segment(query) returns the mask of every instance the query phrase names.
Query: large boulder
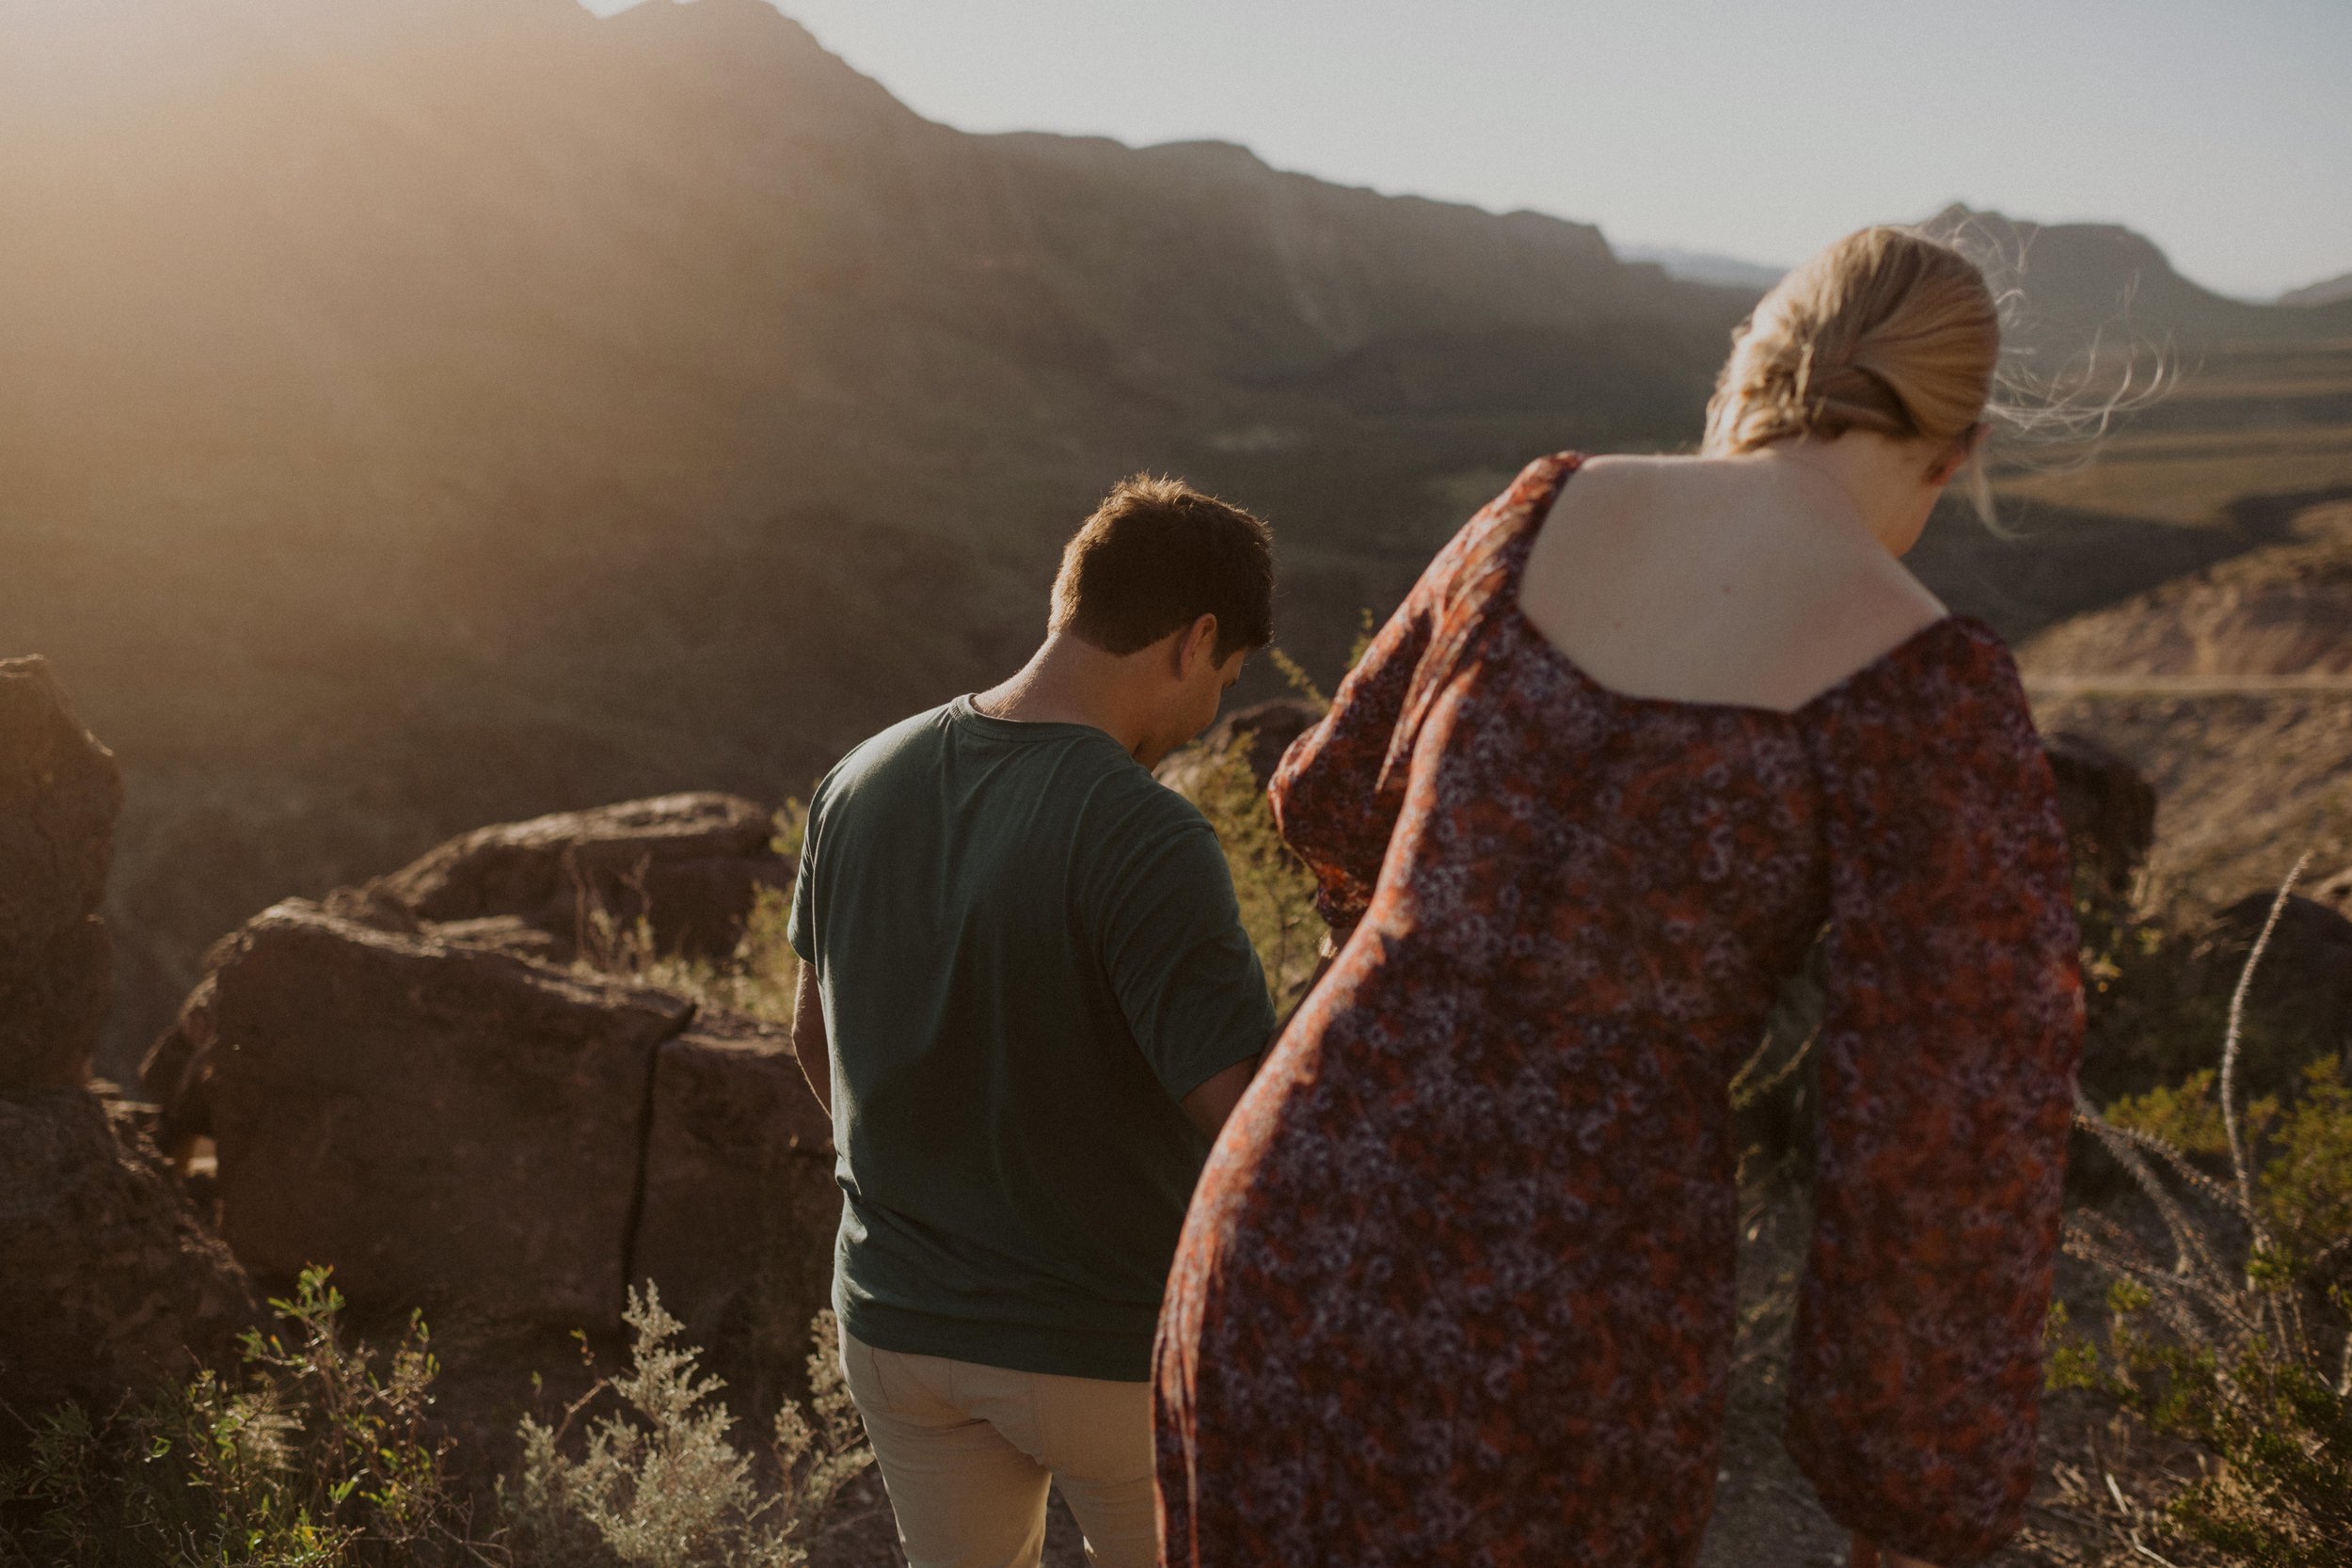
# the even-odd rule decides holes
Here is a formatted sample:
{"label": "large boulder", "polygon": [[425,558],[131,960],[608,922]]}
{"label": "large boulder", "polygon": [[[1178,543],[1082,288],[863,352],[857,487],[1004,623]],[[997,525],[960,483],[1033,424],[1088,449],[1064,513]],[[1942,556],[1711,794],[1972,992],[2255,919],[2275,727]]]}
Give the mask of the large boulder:
{"label": "large boulder", "polygon": [[[2352,918],[2316,900],[2292,895],[2284,906],[2248,991],[2248,1028],[2245,1047],[2246,1079],[2250,1092],[2289,1089],[2304,1065],[2331,1053],[2352,1067]],[[2220,911],[2200,932],[2192,955],[2202,970],[2208,992],[2217,998],[2233,991],[2276,898],[2275,893],[2255,893]]]}
{"label": "large boulder", "polygon": [[356,1303],[461,1307],[491,1319],[608,1328],[620,1311],[656,1051],[686,1029],[692,1005],[664,992],[466,946],[373,929],[296,899],[264,911],[220,951],[202,1009],[212,1134],[217,1144],[220,1224],[231,1249],[257,1275],[285,1277],[312,1263],[330,1264]]}
{"label": "large boulder", "polygon": [[[262,1321],[250,1283],[220,1241],[200,1224],[169,1169],[138,1131],[88,1092],[69,1088],[0,1102],[0,1405],[27,1417],[68,1399],[103,1412],[123,1398],[230,1358],[238,1333]],[[0,1420],[0,1450],[23,1432],[16,1422]]]}
{"label": "large boulder", "polygon": [[639,1224],[630,1247],[630,1275],[660,1286],[662,1299],[733,1386],[760,1407],[798,1382],[811,1318],[829,1303],[833,1253],[842,1208],[829,1123],[803,1077],[787,1031],[778,1024],[707,1013],[657,1052]]}
{"label": "large boulder", "polygon": [[2072,847],[2079,881],[2116,897],[2128,894],[2154,842],[2156,805],[2155,789],[2132,763],[2093,738],[2062,730],[2045,737],[2045,751],[2054,774],[2059,807]]}
{"label": "large boulder", "polygon": [[0,1097],[81,1086],[87,1080],[110,995],[110,943],[99,910],[111,863],[113,824],[121,803],[121,784],[113,756],[78,723],[43,658],[0,659]]}
{"label": "large boulder", "polygon": [[218,1223],[236,1256],[258,1275],[279,1280],[314,1262],[334,1266],[339,1284],[363,1311],[422,1307],[470,1323],[617,1330],[627,1285],[648,1279],[739,1386],[788,1383],[805,1352],[807,1320],[825,1304],[839,1203],[827,1118],[808,1092],[787,1030],[616,978],[441,938],[437,927],[390,932],[294,899],[266,911],[213,952],[212,968],[151,1060],[151,1081],[177,1085],[162,1113],[167,1137],[208,1132],[216,1143]]}
{"label": "large boulder", "polygon": [[2347,865],[2322,878],[2312,885],[2311,896],[2314,900],[2347,915],[2352,915],[2352,865]]}
{"label": "large boulder", "polygon": [[774,848],[775,826],[771,809],[737,796],[689,792],[487,827],[449,841],[405,867],[328,899],[334,912],[391,929],[426,930],[449,940],[564,962],[597,944],[598,914],[622,930],[644,919],[657,951],[714,958],[732,953],[760,889],[788,887],[794,862]]}

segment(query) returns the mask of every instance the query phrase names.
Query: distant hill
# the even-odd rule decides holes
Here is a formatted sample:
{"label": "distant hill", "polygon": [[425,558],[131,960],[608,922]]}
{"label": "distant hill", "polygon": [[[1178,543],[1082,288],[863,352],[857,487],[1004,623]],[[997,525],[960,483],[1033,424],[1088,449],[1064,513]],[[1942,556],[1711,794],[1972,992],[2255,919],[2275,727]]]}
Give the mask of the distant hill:
{"label": "distant hill", "polygon": [[1953,204],[1928,221],[1928,229],[1957,240],[2004,287],[2014,287],[2024,293],[2018,321],[2026,336],[2050,345],[2074,346],[2100,334],[2185,344],[2240,340],[2324,340],[2352,336],[2352,299],[2311,308],[2255,304],[2226,298],[2182,277],[2156,245],[2125,227],[2102,224],[2040,224]]}
{"label": "distant hill", "polygon": [[2332,278],[2290,291],[2280,295],[2278,303],[2282,306],[2306,308],[2336,305],[2352,300],[2352,272]]}
{"label": "distant hill", "polygon": [[1652,262],[1674,278],[1760,293],[1770,289],[1788,270],[1783,266],[1764,264],[1726,255],[1671,246],[1619,245],[1613,246],[1619,257],[1625,261]]}
{"label": "distant hill", "polygon": [[[1590,226],[1347,188],[1272,169],[1241,147],[962,134],[920,119],[759,0],[646,5],[602,22],[564,0],[8,0],[0,24],[0,653],[46,652],[130,782],[113,910],[124,949],[125,1011],[107,1064],[119,1072],[190,979],[203,944],[275,897],[363,880],[473,825],[682,787],[789,793],[879,724],[1005,673],[1039,632],[1056,546],[1109,481],[1142,467],[1180,472],[1267,514],[1282,542],[1282,642],[1327,676],[1366,609],[1386,610],[1458,521],[1542,450],[1677,447],[1692,441],[1728,332],[1756,296],[1620,261]],[[2168,539],[2141,553],[2109,547],[2095,596],[2016,546],[1951,543],[1922,560],[1940,591],[2022,631],[2212,556]],[[2088,560],[2110,535],[2088,535],[2041,562]],[[2094,267],[2065,296],[2097,308]]]}
{"label": "distant hill", "polygon": [[2352,505],[2315,506],[2298,521],[2299,536],[2191,572],[2119,604],[2073,618],[2037,635],[2020,651],[2021,665],[2034,675],[2127,682],[2135,676],[2227,683],[2236,679],[2254,683],[2292,676],[2344,677],[2352,691]]}
{"label": "distant hill", "polygon": [[2341,501],[2307,508],[2286,540],[2169,582],[2144,594],[2054,626],[2025,644],[2019,655],[2043,724],[2089,733],[2137,762],[2158,788],[2157,895],[2193,910],[2209,910],[2274,887],[2300,854],[2313,852],[2313,881],[2341,870],[2352,852],[2352,505]]}
{"label": "distant hill", "polygon": [[1534,451],[1686,440],[1743,298],[1620,263],[1591,227],[1344,188],[1273,170],[1241,148],[961,134],[919,119],[758,0],[646,6],[600,22],[568,0],[10,0],[0,22],[0,652],[47,652],[132,781],[115,900],[130,990],[116,1068],[190,978],[201,944],[276,896],[357,879],[473,824],[691,784],[783,796],[881,722],[1005,673],[1040,630],[1055,548],[1109,481],[1141,467],[1184,472],[1267,513],[1284,541],[1284,640],[1326,665],[1344,649],[1359,606],[1392,603],[1438,539]]}

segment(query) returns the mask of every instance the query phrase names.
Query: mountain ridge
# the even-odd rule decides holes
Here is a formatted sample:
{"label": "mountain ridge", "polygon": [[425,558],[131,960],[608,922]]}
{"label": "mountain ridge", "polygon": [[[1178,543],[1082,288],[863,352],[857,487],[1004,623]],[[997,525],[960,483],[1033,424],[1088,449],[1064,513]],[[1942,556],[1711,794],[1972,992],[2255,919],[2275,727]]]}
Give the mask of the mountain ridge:
{"label": "mountain ridge", "polygon": [[[1692,442],[1729,332],[1756,297],[1621,261],[1593,226],[1347,187],[1277,169],[1231,143],[1145,148],[1033,133],[974,136],[921,118],[758,0],[644,7],[597,21],[568,0],[430,0],[318,8],[302,0],[27,0],[0,13],[0,86],[108,55],[119,26],[168,17],[172,87],[149,91],[146,63],[72,91],[0,98],[0,357],[20,372],[0,380],[0,652],[45,652],[131,779],[113,911],[126,968],[115,1070],[178,1001],[209,941],[277,897],[360,881],[477,825],[691,787],[785,796],[880,724],[1003,675],[1036,637],[1058,545],[1111,480],[1141,468],[1180,472],[1273,518],[1281,543],[1283,643],[1321,673],[1343,661],[1361,610],[1393,604],[1439,542],[1534,454],[1558,448],[1666,450]],[[2021,627],[2050,610],[1955,542],[1930,564]]]}

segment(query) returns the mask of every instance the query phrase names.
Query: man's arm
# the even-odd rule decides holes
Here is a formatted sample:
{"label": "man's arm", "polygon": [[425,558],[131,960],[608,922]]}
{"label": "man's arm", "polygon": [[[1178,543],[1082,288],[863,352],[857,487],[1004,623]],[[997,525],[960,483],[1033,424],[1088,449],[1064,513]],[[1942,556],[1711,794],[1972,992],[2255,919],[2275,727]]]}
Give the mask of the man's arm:
{"label": "man's arm", "polygon": [[1262,1053],[1225,1069],[1185,1095],[1180,1102],[1185,1113],[1212,1140],[1218,1134],[1263,1061]]}
{"label": "man's arm", "polygon": [[828,1036],[815,964],[803,960],[799,970],[791,1034],[800,1067],[819,1106],[830,1119],[832,1106]]}

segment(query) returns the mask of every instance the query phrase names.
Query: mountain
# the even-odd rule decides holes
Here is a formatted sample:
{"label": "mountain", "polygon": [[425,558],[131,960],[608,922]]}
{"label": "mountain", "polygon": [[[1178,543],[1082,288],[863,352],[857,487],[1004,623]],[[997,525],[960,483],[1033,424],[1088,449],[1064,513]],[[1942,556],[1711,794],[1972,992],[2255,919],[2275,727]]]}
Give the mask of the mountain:
{"label": "mountain", "polygon": [[1670,277],[1684,280],[1761,293],[1773,286],[1788,270],[1785,266],[1764,264],[1719,253],[1686,249],[1679,247],[1618,244],[1613,248],[1623,261],[1654,262]]}
{"label": "mountain", "polygon": [[2345,274],[2282,293],[2278,302],[2281,306],[2305,308],[2338,305],[2352,300],[2352,273]]}
{"label": "mountain", "polygon": [[192,976],[202,944],[265,902],[377,872],[472,824],[690,785],[782,797],[881,722],[1005,673],[1039,632],[1056,548],[1109,481],[1143,466],[1184,472],[1271,515],[1285,545],[1284,641],[1326,667],[1346,646],[1359,607],[1392,603],[1437,541],[1535,451],[1687,439],[1742,297],[1620,264],[1590,227],[1339,187],[1271,169],[1242,148],[961,134],[919,119],[758,0],[646,6],[600,22],[569,0],[11,0],[0,22],[0,652],[47,652],[131,781],[113,906],[126,971],[117,1070]]}
{"label": "mountain", "polygon": [[[0,655],[44,652],[126,770],[112,911],[122,950],[122,1008],[106,1064],[119,1074],[193,978],[204,944],[275,898],[362,880],[475,825],[686,787],[792,794],[874,727],[1006,673],[1038,635],[1057,546],[1110,481],[1142,467],[1182,473],[1268,515],[1281,539],[1283,645],[1327,678],[1367,609],[1392,605],[1438,543],[1534,452],[1691,443],[1729,331],[1756,296],[1620,261],[1590,226],[1338,186],[1274,169],[1240,147],[962,133],[921,119],[760,0],[644,5],[601,22],[566,0],[8,0],[0,23]],[[1956,532],[1921,557],[1939,591],[2021,631],[2213,559],[2213,543],[2112,520],[2030,551]],[[2046,230],[2036,263],[2073,243]]]}
{"label": "mountain", "polygon": [[1930,219],[1926,227],[1959,243],[2001,287],[2020,293],[2013,330],[2046,347],[2076,349],[2097,337],[2187,345],[2224,341],[2289,340],[2316,341],[2352,336],[2352,299],[2302,307],[2253,304],[2220,296],[2181,276],[2157,245],[2126,227],[2100,224],[2040,224],[1954,204]]}

